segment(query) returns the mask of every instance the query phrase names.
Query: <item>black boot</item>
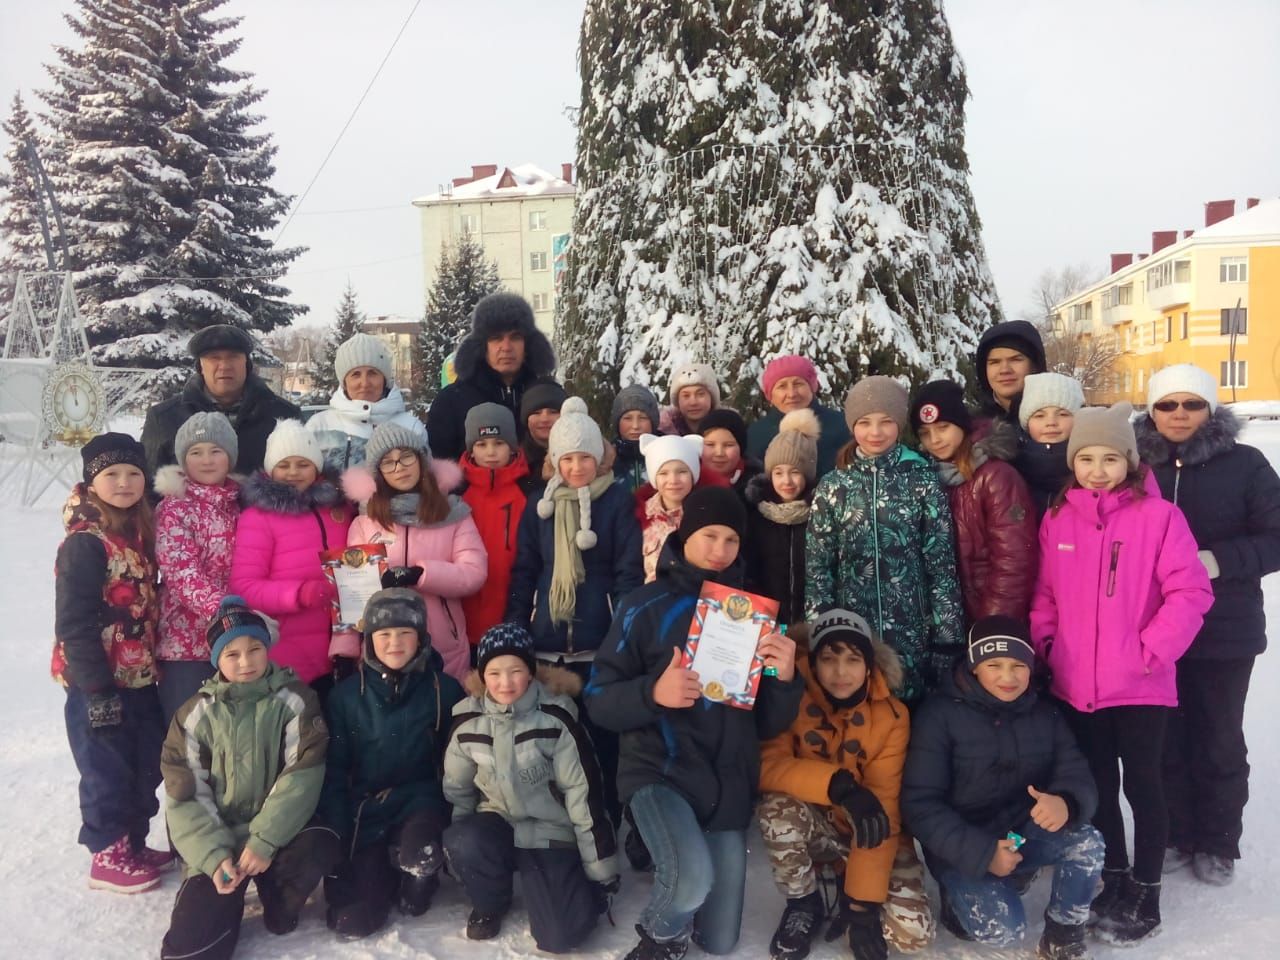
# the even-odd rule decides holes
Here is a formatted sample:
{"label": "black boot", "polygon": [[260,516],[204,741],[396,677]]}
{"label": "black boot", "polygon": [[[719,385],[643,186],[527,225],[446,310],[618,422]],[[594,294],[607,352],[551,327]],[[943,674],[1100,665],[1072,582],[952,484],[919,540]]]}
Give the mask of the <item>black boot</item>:
{"label": "black boot", "polygon": [[770,956],[775,960],[802,960],[807,957],[824,915],[824,907],[820,894],[816,891],[805,896],[788,900],[770,944]]}
{"label": "black boot", "polygon": [[387,910],[362,900],[358,900],[339,905],[329,905],[326,912],[326,925],[344,940],[354,940],[368,937],[382,928],[387,918]]}
{"label": "black boot", "polygon": [[1038,946],[1036,955],[1039,960],[1087,960],[1089,954],[1085,941],[1086,923],[1068,924],[1058,923],[1046,914],[1044,930]]}
{"label": "black boot", "polygon": [[680,939],[668,941],[655,941],[643,928],[638,923],[635,928],[640,937],[640,941],[622,960],[681,960],[686,954],[689,943],[688,939]]}
{"label": "black boot", "polygon": [[1161,883],[1145,883],[1134,880],[1130,875],[1119,902],[1113,910],[1111,916],[1100,921],[1094,930],[1098,938],[1111,945],[1126,946],[1136,944],[1158,933],[1161,921],[1159,905]]}
{"label": "black boot", "polygon": [[1110,869],[1104,868],[1102,872],[1102,889],[1091,902],[1087,925],[1092,928],[1104,920],[1110,918],[1117,906],[1124,891],[1130,873],[1125,869]]}
{"label": "black boot", "polygon": [[960,941],[973,941],[973,938],[957,919],[948,897],[944,894],[941,898],[941,906],[939,918],[941,925]]}
{"label": "black boot", "polygon": [[499,933],[506,910],[494,911],[483,911],[478,908],[473,908],[468,917],[466,929],[466,937],[472,940],[486,940],[491,939]]}
{"label": "black boot", "polygon": [[402,871],[397,901],[398,910],[404,915],[416,917],[426,913],[439,886],[438,872],[427,875],[416,875],[407,871]]}
{"label": "black boot", "polygon": [[289,898],[274,885],[260,884],[258,888],[259,899],[263,909],[263,922],[268,931],[276,935],[284,935],[293,931],[297,926],[302,904],[297,903],[295,898]]}

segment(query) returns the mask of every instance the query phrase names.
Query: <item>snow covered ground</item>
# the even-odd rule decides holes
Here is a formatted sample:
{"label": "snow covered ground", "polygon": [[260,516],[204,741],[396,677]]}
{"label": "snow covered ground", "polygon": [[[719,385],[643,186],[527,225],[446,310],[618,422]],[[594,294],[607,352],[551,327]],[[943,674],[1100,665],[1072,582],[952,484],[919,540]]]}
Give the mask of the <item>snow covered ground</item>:
{"label": "snow covered ground", "polygon": [[[6,956],[39,960],[81,955],[106,960],[157,955],[179,878],[171,873],[158,890],[131,898],[87,889],[88,854],[74,843],[78,826],[75,770],[66,743],[61,714],[63,694],[48,678],[53,596],[52,562],[61,533],[56,498],[48,498],[34,509],[0,509],[0,541],[6,548],[0,567],[0,608],[4,614],[7,660],[0,674],[0,851],[0,923]],[[1258,661],[1246,723],[1253,748],[1252,801],[1247,811],[1244,855],[1234,886],[1224,889],[1204,888],[1186,872],[1167,879],[1163,905],[1164,933],[1149,943],[1124,951],[1093,945],[1095,957],[1272,960],[1280,950],[1280,920],[1276,892],[1280,884],[1280,819],[1273,814],[1280,791],[1280,743],[1270,738],[1276,728],[1273,698],[1280,700],[1280,654],[1272,652]],[[499,939],[483,945],[468,943],[463,936],[466,908],[457,887],[447,880],[430,912],[418,920],[395,919],[382,933],[358,943],[340,943],[324,928],[322,908],[314,897],[294,935],[277,939],[263,929],[252,894],[238,956],[268,958],[507,958],[536,954],[517,903]],[[738,957],[762,958],[782,907],[757,838],[752,843],[746,912]],[[635,942],[634,925],[650,881],[624,868],[624,888],[614,911],[618,926],[601,928],[578,957],[619,957]],[[963,959],[1029,957],[1033,943],[1021,950],[991,951],[960,943],[944,932],[924,956]],[[1280,422],[1256,421],[1247,426],[1243,439],[1264,449],[1274,464],[1280,464]],[[1274,638],[1280,629],[1280,575],[1267,581],[1267,608]],[[1043,878],[1028,897],[1028,915],[1037,919],[1047,898],[1047,881]],[[814,958],[848,957],[847,946],[818,944]],[[163,826],[157,817],[151,842],[163,843]]]}

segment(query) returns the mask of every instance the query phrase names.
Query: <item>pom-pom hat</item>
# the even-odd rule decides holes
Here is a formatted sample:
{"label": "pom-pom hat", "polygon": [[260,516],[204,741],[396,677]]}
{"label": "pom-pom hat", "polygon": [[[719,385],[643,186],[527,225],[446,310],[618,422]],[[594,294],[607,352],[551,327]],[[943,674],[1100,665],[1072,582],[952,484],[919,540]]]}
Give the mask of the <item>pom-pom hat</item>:
{"label": "pom-pom hat", "polygon": [[294,419],[279,420],[267,440],[264,461],[264,468],[269,474],[281,461],[294,456],[301,457],[311,462],[319,472],[323,468],[324,462],[322,449],[317,438],[302,421]]}
{"label": "pom-pom hat", "polygon": [[779,432],[767,447],[764,460],[766,474],[776,466],[785,464],[797,467],[804,476],[807,487],[812,487],[816,478],[817,468],[817,441],[820,434],[820,424],[814,412],[809,407],[789,412],[781,418]]}
{"label": "pom-pom hat", "polygon": [[[574,453],[587,453],[599,463],[604,457],[604,441],[599,427],[590,417],[584,400],[579,397],[570,397],[564,401],[560,411],[560,417],[550,430],[547,459],[553,472],[536,507],[539,518],[550,519],[555,511],[553,495],[564,483],[559,470],[559,458]],[[591,506],[590,485],[585,485],[577,490],[579,505],[579,529],[574,538],[579,550],[591,549],[596,545],[597,537],[591,527]]]}
{"label": "pom-pom hat", "polygon": [[221,654],[228,644],[239,637],[248,636],[255,638],[269,649],[276,637],[271,625],[265,616],[249,608],[245,600],[237,595],[227,595],[220,603],[217,611],[206,629],[206,637],[210,650],[210,662],[216,669]]}

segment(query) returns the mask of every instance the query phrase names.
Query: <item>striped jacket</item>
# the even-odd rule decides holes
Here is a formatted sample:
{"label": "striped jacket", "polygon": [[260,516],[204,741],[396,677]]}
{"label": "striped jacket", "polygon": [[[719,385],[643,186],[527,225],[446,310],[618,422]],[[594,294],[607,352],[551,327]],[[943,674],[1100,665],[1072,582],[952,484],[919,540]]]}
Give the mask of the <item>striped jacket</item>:
{"label": "striped jacket", "polygon": [[191,873],[211,875],[224,859],[237,856],[246,846],[262,857],[271,858],[297,835],[314,813],[323,783],[328,733],[316,695],[288,669],[272,664],[262,678],[251,683],[231,683],[216,674],[176,714],[163,746],[161,761],[166,797],[166,815],[172,843]]}
{"label": "striped jacket", "polygon": [[593,748],[572,699],[551,693],[536,679],[517,702],[504,707],[486,696],[472,696],[456,704],[453,713],[455,724],[444,761],[443,793],[453,806],[454,821],[478,812],[496,812],[513,826],[516,847],[527,849],[559,847],[576,843],[588,878],[603,883],[618,875],[615,834],[604,807],[602,778]]}

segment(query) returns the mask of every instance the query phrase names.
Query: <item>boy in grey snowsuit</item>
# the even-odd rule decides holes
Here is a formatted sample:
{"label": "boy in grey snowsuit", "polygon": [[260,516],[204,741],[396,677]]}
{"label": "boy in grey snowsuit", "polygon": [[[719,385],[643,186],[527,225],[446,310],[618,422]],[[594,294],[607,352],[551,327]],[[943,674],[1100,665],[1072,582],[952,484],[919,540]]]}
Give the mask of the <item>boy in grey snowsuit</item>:
{"label": "boy in grey snowsuit", "polygon": [[590,933],[618,886],[615,835],[605,808],[601,775],[592,746],[570,697],[553,692],[536,679],[532,637],[523,627],[505,622],[486,631],[477,649],[478,671],[467,679],[471,697],[454,707],[455,724],[444,762],[443,792],[453,807],[454,824],[444,833],[445,855],[473,905],[467,924],[467,938],[481,940],[496,936],[511,902],[513,874],[518,870],[532,934],[539,950],[557,953],[575,949]]}

